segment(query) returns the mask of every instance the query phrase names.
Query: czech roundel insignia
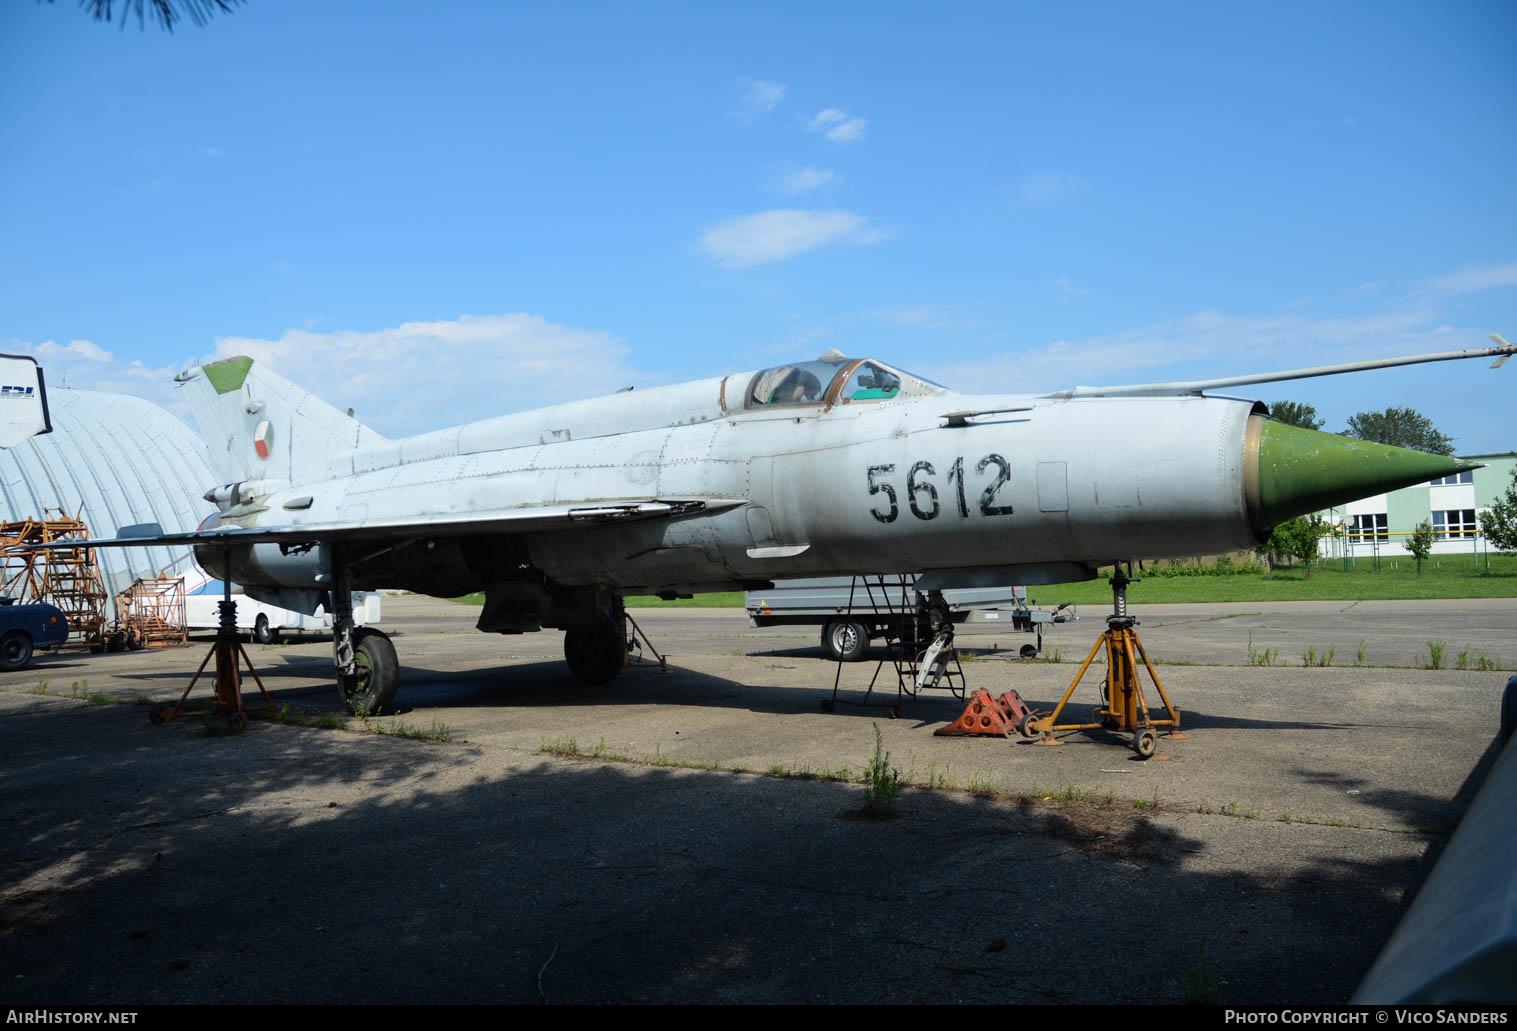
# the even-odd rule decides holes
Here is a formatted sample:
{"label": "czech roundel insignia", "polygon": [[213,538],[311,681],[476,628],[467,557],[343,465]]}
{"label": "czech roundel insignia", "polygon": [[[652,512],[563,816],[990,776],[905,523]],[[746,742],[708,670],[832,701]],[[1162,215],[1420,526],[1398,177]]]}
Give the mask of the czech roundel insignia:
{"label": "czech roundel insignia", "polygon": [[273,439],[273,428],[268,420],[261,420],[256,427],[254,443],[255,450],[260,458],[266,459],[270,456]]}

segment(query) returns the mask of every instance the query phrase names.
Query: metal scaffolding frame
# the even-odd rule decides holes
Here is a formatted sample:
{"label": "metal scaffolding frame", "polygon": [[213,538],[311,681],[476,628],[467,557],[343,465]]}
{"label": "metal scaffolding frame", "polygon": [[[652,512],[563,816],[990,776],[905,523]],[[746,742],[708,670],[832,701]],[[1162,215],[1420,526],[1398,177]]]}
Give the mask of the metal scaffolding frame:
{"label": "metal scaffolding frame", "polygon": [[46,602],[59,608],[68,619],[70,633],[68,645],[85,646],[96,652],[105,649],[107,592],[92,548],[85,546],[13,551],[16,547],[74,540],[89,540],[89,527],[79,518],[49,507],[44,516],[0,524],[0,591],[21,603]]}
{"label": "metal scaffolding frame", "polygon": [[145,577],[138,579],[128,588],[116,596],[117,626],[116,632],[124,635],[123,645],[130,650],[151,647],[183,646],[188,644],[184,577]]}

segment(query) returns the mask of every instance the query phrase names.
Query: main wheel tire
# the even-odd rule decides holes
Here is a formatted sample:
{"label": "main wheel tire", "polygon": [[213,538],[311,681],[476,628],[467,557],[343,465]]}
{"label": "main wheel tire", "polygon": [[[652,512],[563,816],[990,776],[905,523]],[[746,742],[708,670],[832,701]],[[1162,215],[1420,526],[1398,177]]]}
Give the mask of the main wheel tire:
{"label": "main wheel tire", "polygon": [[588,686],[601,686],[613,680],[623,667],[625,660],[626,644],[616,623],[607,615],[595,623],[571,626],[565,630],[564,653],[570,672],[578,681]]}
{"label": "main wheel tire", "polygon": [[823,628],[821,636],[821,644],[829,659],[840,662],[854,662],[863,660],[868,654],[870,649],[870,635],[869,628],[860,622],[852,620],[835,620],[827,623]]}
{"label": "main wheel tire", "polygon": [[34,650],[32,637],[23,630],[12,630],[0,637],[0,670],[11,671],[23,669],[32,661]]}
{"label": "main wheel tire", "polygon": [[132,651],[142,650],[145,646],[145,640],[141,632],[135,629],[127,631],[125,638],[125,646],[127,650]]}
{"label": "main wheel tire", "polygon": [[1517,676],[1512,676],[1508,681],[1504,690],[1501,703],[1500,738],[1501,742],[1507,742],[1517,730]]}
{"label": "main wheel tire", "polygon": [[393,645],[385,634],[371,628],[359,628],[353,635],[354,655],[357,672],[353,675],[338,674],[339,693],[345,706],[355,715],[380,715],[392,710],[399,683],[399,664]]}
{"label": "main wheel tire", "polygon": [[90,631],[85,634],[85,639],[89,652],[93,654],[100,654],[106,651],[106,643],[97,631]]}
{"label": "main wheel tire", "polygon": [[252,639],[258,644],[270,644],[276,639],[266,614],[260,613],[257,618],[252,633]]}

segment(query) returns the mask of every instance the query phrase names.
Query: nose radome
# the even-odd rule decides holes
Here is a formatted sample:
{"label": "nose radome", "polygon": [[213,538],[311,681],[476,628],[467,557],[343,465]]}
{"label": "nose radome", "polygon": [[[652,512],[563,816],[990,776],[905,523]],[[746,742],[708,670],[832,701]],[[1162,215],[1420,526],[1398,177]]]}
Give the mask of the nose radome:
{"label": "nose radome", "polygon": [[1479,463],[1302,428],[1253,415],[1246,436],[1246,461],[1256,461],[1256,476],[1246,477],[1247,499],[1254,528],[1262,534],[1287,519],[1444,476],[1480,467]]}

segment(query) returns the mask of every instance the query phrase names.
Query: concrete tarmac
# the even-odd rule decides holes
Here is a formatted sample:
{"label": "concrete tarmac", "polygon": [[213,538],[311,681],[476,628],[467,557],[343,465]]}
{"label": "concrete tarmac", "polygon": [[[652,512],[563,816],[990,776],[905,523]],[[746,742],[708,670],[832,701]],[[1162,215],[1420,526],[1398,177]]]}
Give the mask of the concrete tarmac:
{"label": "concrete tarmac", "polygon": [[[877,663],[825,663],[813,628],[752,629],[736,610],[632,610],[658,647],[671,653],[671,671],[627,670],[607,688],[582,688],[565,671],[559,632],[503,637],[473,632],[474,610],[426,598],[385,598],[385,622],[402,662],[401,713],[352,728],[446,732],[448,743],[258,721],[240,736],[207,737],[201,720],[153,727],[139,701],[176,698],[208,646],[96,656],[70,651],[0,677],[0,1000],[12,1005],[184,1002],[1174,1002],[1188,998],[1299,1005],[1345,1001],[1377,954],[1493,759],[1498,700],[1509,671],[1428,669],[1427,640],[1447,640],[1443,665],[1517,660],[1517,600],[1145,606],[1138,630],[1190,734],[1143,763],[1113,735],[1069,734],[1060,748],[1013,740],[933,737],[964,705],[942,690],[907,700],[897,720],[882,708],[820,709],[838,676],[841,701],[860,701]],[[1028,637],[981,625],[961,635],[970,689],[1017,690],[1038,708],[1056,703],[1105,624],[1097,611],[1047,638],[1060,663],[1014,658]],[[248,647],[277,703],[306,714],[338,714],[327,641]],[[910,787],[891,821],[862,820],[862,775],[878,731]],[[1096,702],[1096,667],[1074,698],[1082,715]],[[1302,666],[1305,648],[1332,649],[1332,666]]]}

